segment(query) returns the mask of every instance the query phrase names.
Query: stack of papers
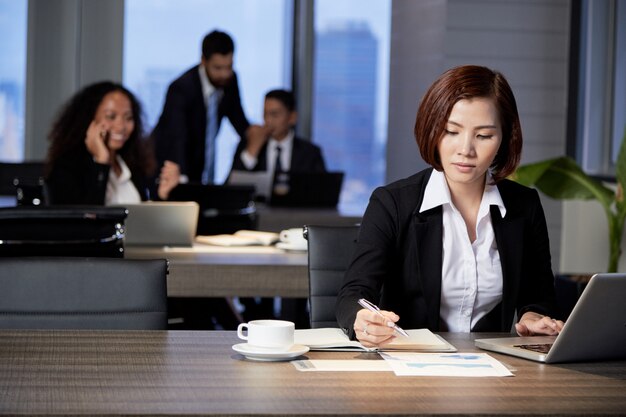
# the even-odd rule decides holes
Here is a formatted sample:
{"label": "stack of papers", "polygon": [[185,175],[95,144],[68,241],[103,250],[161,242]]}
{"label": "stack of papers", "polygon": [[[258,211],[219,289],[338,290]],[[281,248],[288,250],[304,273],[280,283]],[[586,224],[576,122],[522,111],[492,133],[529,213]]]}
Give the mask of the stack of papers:
{"label": "stack of papers", "polygon": [[258,245],[265,246],[269,246],[279,241],[279,235],[278,233],[249,230],[240,230],[232,234],[228,234],[204,236],[196,236],[195,240],[197,243],[208,244],[218,246],[253,246]]}
{"label": "stack of papers", "polygon": [[389,343],[376,348],[367,348],[357,341],[350,340],[346,334],[339,328],[320,328],[318,329],[299,329],[295,331],[295,343],[308,346],[312,350],[359,351],[388,351],[395,350],[429,352],[456,352],[456,348],[445,340],[427,329],[417,329],[407,330],[409,337],[398,335]]}

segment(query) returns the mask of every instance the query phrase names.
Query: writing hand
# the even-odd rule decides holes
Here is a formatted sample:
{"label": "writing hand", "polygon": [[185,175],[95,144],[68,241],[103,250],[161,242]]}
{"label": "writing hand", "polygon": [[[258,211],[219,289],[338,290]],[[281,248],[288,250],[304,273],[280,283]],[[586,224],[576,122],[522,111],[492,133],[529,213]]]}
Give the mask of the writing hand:
{"label": "writing hand", "polygon": [[395,336],[395,330],[393,326],[399,319],[398,315],[390,311],[380,310],[380,312],[384,317],[367,309],[362,309],[357,312],[356,320],[353,325],[357,339],[366,347],[374,347],[391,341]]}

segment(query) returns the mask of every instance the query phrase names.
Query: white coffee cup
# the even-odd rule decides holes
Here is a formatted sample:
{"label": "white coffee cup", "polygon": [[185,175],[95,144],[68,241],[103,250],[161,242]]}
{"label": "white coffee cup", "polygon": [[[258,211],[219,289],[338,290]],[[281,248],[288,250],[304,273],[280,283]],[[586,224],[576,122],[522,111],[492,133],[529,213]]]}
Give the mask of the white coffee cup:
{"label": "white coffee cup", "polygon": [[[293,322],[280,320],[254,320],[247,323],[240,323],[237,329],[237,334],[240,339],[246,340],[251,347],[271,350],[284,351],[288,350],[294,343],[294,334],[295,326]],[[246,334],[244,334],[244,330],[247,330]]]}
{"label": "white coffee cup", "polygon": [[302,228],[289,228],[291,229],[282,230],[280,233],[280,241],[287,245],[297,248],[306,249],[307,247],[307,242],[304,237]]}

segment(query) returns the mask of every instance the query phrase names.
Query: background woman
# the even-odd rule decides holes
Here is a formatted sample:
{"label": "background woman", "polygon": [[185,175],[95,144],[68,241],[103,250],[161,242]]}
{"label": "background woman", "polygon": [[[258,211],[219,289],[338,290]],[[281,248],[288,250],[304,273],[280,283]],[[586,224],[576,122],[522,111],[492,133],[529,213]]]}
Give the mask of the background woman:
{"label": "background woman", "polygon": [[[74,95],[64,107],[54,124],[48,138],[51,142],[47,157],[46,180],[51,204],[111,204],[136,203],[156,196],[150,195],[150,180],[156,167],[154,157],[148,142],[144,139],[140,104],[131,92],[119,84],[107,81],[87,86]],[[160,184],[158,190],[158,197],[165,200],[172,187]]]}

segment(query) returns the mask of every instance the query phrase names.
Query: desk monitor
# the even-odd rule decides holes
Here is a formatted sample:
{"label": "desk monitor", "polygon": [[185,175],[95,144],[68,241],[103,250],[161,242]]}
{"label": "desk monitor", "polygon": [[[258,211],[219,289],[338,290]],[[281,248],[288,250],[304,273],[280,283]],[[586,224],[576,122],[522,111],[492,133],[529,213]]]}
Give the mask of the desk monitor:
{"label": "desk monitor", "polygon": [[121,204],[116,206],[127,208],[128,214],[125,224],[125,245],[153,246],[176,246],[191,247],[194,241],[199,210],[198,204],[194,202],[144,202],[136,204]]}
{"label": "desk monitor", "polygon": [[254,201],[255,189],[252,185],[207,185],[196,183],[180,184],[170,192],[169,201],[194,201],[199,204],[200,210],[196,234],[201,235],[229,234],[242,229],[255,229],[257,221],[256,208]]}
{"label": "desk monitor", "polygon": [[626,274],[594,274],[558,336],[541,336],[483,339],[477,339],[474,344],[480,348],[547,363],[575,362],[620,359],[626,358],[626,304],[623,297],[626,292]]}
{"label": "desk monitor", "polygon": [[344,176],[344,172],[325,172],[297,173],[289,173],[289,189],[287,194],[283,195],[273,194],[269,203],[274,206],[297,207],[336,207],[338,203]]}
{"label": "desk monitor", "polygon": [[237,186],[253,186],[255,190],[255,196],[258,201],[268,201],[271,194],[271,191],[273,178],[271,174],[265,171],[256,171],[232,170],[227,180],[228,185]]}

